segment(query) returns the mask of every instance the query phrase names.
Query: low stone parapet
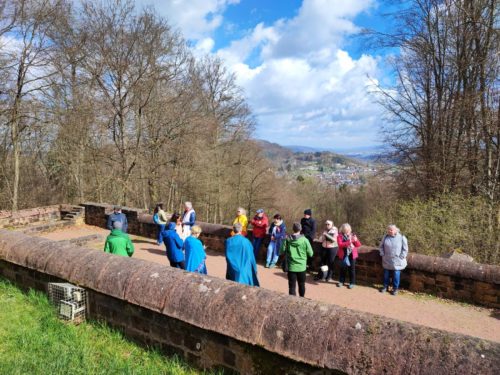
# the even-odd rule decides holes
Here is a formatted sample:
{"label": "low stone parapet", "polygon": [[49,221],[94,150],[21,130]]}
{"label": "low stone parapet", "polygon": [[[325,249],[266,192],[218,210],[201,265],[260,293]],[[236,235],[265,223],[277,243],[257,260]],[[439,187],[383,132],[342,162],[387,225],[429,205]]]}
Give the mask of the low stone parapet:
{"label": "low stone parapet", "polygon": [[0,211],[0,228],[9,228],[13,229],[32,225],[43,222],[55,221],[61,219],[61,214],[60,205],[50,205],[52,206],[47,206],[21,210],[13,212],[11,211]]}
{"label": "low stone parapet", "polygon": [[162,265],[132,258],[121,257],[9,231],[0,230],[0,275],[26,287],[33,287],[44,290],[48,280],[64,280],[89,289],[90,318],[105,320],[139,342],[157,347],[166,353],[175,353],[202,368],[220,368],[245,374],[314,373],[383,374],[462,374],[469,373],[496,374],[500,366],[500,344],[488,341],[419,326],[319,302],[289,296],[260,288],[251,287],[212,277],[186,272]]}
{"label": "low stone parapet", "polygon": [[[429,293],[440,297],[473,303],[489,307],[500,308],[500,267],[431,256],[410,252],[408,259],[408,266],[403,272],[401,278],[401,287],[414,292]],[[369,284],[381,284],[383,277],[382,261],[377,248],[366,246],[362,246],[359,251],[359,257],[356,264],[357,278],[358,282]],[[122,208],[129,221],[129,233],[156,239],[157,227],[153,222],[152,217],[143,210],[130,208]],[[207,223],[197,222],[202,228],[201,238],[209,250],[224,252],[224,240],[230,235],[231,228],[227,226]],[[86,213],[85,219],[87,224],[105,227],[107,214],[112,213],[112,206],[104,204],[85,203]],[[258,259],[265,260],[266,248],[270,238],[266,238]],[[315,242],[312,247],[316,255],[316,266],[319,259],[318,255],[321,250],[320,242]],[[337,263],[335,273],[339,275]]]}

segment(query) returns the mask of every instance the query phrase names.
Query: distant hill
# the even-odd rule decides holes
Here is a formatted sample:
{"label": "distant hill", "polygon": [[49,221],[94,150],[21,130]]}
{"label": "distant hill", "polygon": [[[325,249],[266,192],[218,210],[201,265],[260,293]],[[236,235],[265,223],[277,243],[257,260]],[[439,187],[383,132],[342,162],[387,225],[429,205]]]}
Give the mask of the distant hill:
{"label": "distant hill", "polygon": [[280,164],[286,161],[307,161],[312,162],[312,161],[320,163],[324,161],[328,163],[335,163],[349,165],[365,164],[366,162],[337,153],[330,151],[321,151],[314,148],[303,146],[282,146],[278,144],[259,139],[254,141],[263,149],[263,151],[266,157],[275,163]]}
{"label": "distant hill", "polygon": [[326,153],[339,158],[341,164],[377,163],[386,164],[397,164],[397,160],[388,157],[382,146],[369,146],[345,149],[337,150],[325,148],[318,148],[306,146],[292,145],[281,145],[260,139],[255,140],[263,149],[270,160],[291,158],[291,154],[311,154]]}
{"label": "distant hill", "polygon": [[284,145],[286,146],[282,146],[294,152],[298,152],[309,153],[325,151],[330,151],[328,150],[324,150],[311,147],[304,146],[290,145]]}
{"label": "distant hill", "polygon": [[255,141],[262,149],[263,154],[276,166],[276,172],[278,176],[284,176],[301,181],[308,179],[325,185],[344,186],[357,186],[364,185],[369,177],[374,176],[380,168],[380,164],[378,162],[368,158],[369,152],[361,152],[355,154],[358,158],[353,158],[337,153],[329,151],[293,151],[292,149],[299,150],[315,150],[308,147],[300,147],[294,146],[290,150],[289,146],[283,146],[262,140]]}
{"label": "distant hill", "polygon": [[269,142],[264,140],[256,139],[255,141],[262,149],[266,157],[272,161],[288,159],[293,157],[294,152],[291,150],[278,144]]}

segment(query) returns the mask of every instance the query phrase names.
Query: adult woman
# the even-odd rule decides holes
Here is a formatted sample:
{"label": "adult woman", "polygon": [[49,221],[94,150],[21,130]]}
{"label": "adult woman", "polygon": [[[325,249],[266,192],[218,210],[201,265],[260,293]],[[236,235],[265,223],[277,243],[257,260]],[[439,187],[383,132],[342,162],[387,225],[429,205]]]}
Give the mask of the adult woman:
{"label": "adult woman", "polygon": [[321,257],[321,264],[322,268],[326,266],[328,269],[327,271],[319,270],[318,275],[314,278],[317,280],[322,280],[328,282],[332,280],[334,271],[334,264],[338,249],[337,237],[338,235],[338,229],[334,226],[333,221],[327,220],[325,223],[325,229],[321,235],[320,240],[322,242]]}
{"label": "adult woman", "polygon": [[163,241],[162,238],[161,232],[166,229],[165,228],[168,220],[165,212],[163,209],[163,203],[158,203],[154,209],[153,220],[157,226],[158,227],[157,242],[158,245],[161,245]]}
{"label": "adult woman", "polygon": [[182,218],[180,214],[176,212],[174,212],[171,217],[169,221],[175,224],[175,230],[179,236],[180,237],[184,240],[184,235],[183,231]]}
{"label": "adult woman", "polygon": [[252,243],[254,251],[255,260],[257,261],[261,245],[266,235],[268,228],[268,218],[265,213],[263,209],[257,209],[255,217],[251,220],[252,228]]}
{"label": "adult woman", "polygon": [[[247,233],[248,219],[246,215],[246,210],[240,207],[237,210],[236,216],[232,224],[239,224],[242,226],[242,230],[241,234],[246,237]],[[230,235],[234,235],[234,231],[232,231]]]}
{"label": "adult woman", "polygon": [[266,268],[274,268],[279,257],[279,252],[282,242],[286,235],[286,227],[282,219],[281,215],[277,214],[273,216],[273,222],[270,227],[269,232],[270,236],[271,236],[269,245],[268,246],[266,262]]}
{"label": "adult woman", "polygon": [[184,241],[180,237],[176,231],[174,222],[170,222],[167,227],[167,230],[162,232],[163,241],[166,247],[166,254],[171,266],[177,268],[185,269],[185,258],[183,250]]}
{"label": "adult woman", "polygon": [[406,268],[407,264],[408,244],[406,237],[400,233],[398,228],[394,224],[390,224],[387,228],[387,231],[380,245],[379,251],[382,258],[382,263],[384,271],[383,287],[380,291],[383,293],[386,292],[389,285],[391,276],[392,276],[392,288],[391,295],[397,295],[399,287],[401,271]]}
{"label": "adult woman", "polygon": [[352,233],[351,227],[348,223],[344,223],[340,228],[340,232],[337,237],[338,249],[338,257],[341,262],[340,267],[340,273],[338,287],[340,287],[344,284],[346,271],[348,268],[350,278],[349,289],[353,288],[355,284],[355,264],[358,257],[358,249],[361,245],[361,244],[356,235]]}
{"label": "adult woman", "polygon": [[184,245],[186,264],[186,270],[203,274],[207,274],[206,261],[206,254],[202,242],[198,238],[202,231],[200,226],[194,225],[191,229],[191,236],[185,239]]}
{"label": "adult woman", "polygon": [[191,202],[187,200],[184,204],[184,213],[183,213],[181,218],[181,222],[183,233],[181,237],[185,239],[186,238],[191,234],[191,229],[195,224],[196,218],[196,214]]}

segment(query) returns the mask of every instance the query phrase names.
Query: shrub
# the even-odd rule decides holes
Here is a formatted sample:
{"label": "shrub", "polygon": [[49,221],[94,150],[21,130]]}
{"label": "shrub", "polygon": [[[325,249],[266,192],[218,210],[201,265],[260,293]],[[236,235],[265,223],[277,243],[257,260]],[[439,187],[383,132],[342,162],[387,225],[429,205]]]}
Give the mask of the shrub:
{"label": "shrub", "polygon": [[392,207],[376,208],[364,219],[362,226],[366,244],[378,244],[384,233],[386,225],[390,223],[395,223],[408,238],[410,247],[410,251],[424,254],[437,256],[454,249],[470,255],[479,263],[500,264],[499,233],[499,222],[498,213],[500,209],[500,204],[491,205],[485,200],[479,197],[470,197],[454,194],[452,195],[442,195],[430,200],[424,200],[417,198],[407,201],[397,201]]}

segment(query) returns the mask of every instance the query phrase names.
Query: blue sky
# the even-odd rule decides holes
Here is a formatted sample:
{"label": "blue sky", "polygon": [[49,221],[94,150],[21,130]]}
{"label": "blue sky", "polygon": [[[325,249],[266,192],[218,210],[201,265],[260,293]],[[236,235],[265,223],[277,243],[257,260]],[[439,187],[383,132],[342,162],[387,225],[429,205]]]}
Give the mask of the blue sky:
{"label": "blue sky", "polygon": [[388,23],[378,15],[384,11],[376,0],[136,0],[137,5],[151,5],[188,39],[196,55],[211,54],[218,55],[236,76],[238,85],[242,87],[257,122],[255,137],[285,145],[301,145],[320,148],[345,149],[379,145],[382,112],[370,93],[378,82],[385,82],[389,76],[385,68],[383,59],[372,50],[364,50],[360,39],[355,37],[362,27],[383,29]]}

